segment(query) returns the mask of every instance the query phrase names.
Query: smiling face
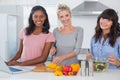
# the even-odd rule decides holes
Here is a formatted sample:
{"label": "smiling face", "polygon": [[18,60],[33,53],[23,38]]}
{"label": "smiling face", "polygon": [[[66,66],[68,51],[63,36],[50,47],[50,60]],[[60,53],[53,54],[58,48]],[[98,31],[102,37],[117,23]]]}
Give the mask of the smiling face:
{"label": "smiling face", "polygon": [[100,19],[100,26],[103,31],[108,30],[110,31],[111,28],[113,23],[112,20],[101,18]]}
{"label": "smiling face", "polygon": [[63,10],[58,13],[58,17],[61,22],[63,25],[64,26],[72,25],[71,24],[71,15],[69,11],[67,10]]}
{"label": "smiling face", "polygon": [[36,27],[42,27],[45,21],[46,17],[45,14],[40,10],[38,10],[34,12],[32,16],[33,21]]}

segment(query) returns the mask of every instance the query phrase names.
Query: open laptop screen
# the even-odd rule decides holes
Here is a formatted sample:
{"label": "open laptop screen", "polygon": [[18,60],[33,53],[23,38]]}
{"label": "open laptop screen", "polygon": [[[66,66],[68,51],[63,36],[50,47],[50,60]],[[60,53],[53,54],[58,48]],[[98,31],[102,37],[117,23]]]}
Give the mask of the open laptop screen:
{"label": "open laptop screen", "polygon": [[9,68],[12,72],[23,71],[21,69],[13,68],[14,67],[9,67]]}

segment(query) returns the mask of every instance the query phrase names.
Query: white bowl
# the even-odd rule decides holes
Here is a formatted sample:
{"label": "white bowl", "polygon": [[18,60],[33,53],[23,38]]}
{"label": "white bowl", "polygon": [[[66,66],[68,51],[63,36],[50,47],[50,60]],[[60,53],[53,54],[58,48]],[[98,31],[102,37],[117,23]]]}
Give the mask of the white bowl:
{"label": "white bowl", "polygon": [[105,72],[108,68],[108,62],[102,61],[94,61],[93,63],[93,67],[94,71],[99,72]]}

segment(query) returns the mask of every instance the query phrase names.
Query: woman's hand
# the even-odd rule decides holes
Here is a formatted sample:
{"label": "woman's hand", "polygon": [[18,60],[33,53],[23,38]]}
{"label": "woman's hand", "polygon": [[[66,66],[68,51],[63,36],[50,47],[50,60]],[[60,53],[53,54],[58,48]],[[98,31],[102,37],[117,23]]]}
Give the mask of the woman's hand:
{"label": "woman's hand", "polygon": [[55,55],[56,51],[56,48],[54,47],[53,46],[50,50],[50,54],[53,55]]}
{"label": "woman's hand", "polygon": [[22,62],[18,62],[15,60],[11,60],[13,61],[7,62],[5,63],[9,66],[18,66],[19,65],[20,67],[21,63]]}
{"label": "woman's hand", "polygon": [[91,53],[87,52],[86,54],[86,58],[89,59],[93,59],[93,55]]}
{"label": "woman's hand", "polygon": [[13,60],[5,63],[9,66],[13,66],[16,62],[16,60]]}
{"label": "woman's hand", "polygon": [[61,56],[59,56],[55,58],[52,62],[56,64],[59,64],[65,59]]}
{"label": "woman's hand", "polygon": [[117,60],[114,55],[110,55],[108,59],[109,63],[114,64],[112,65],[120,66],[120,61]]}

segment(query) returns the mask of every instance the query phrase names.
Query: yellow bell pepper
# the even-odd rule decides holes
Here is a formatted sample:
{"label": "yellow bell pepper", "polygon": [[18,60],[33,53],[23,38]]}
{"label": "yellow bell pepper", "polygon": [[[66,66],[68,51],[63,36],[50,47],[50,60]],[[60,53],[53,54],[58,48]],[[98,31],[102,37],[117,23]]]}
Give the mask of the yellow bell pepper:
{"label": "yellow bell pepper", "polygon": [[57,64],[51,63],[49,63],[47,67],[53,69],[55,69],[57,66]]}
{"label": "yellow bell pepper", "polygon": [[58,65],[57,65],[55,69],[55,71],[62,71],[62,66]]}
{"label": "yellow bell pepper", "polygon": [[55,71],[54,74],[56,76],[63,76],[63,75],[62,71]]}
{"label": "yellow bell pepper", "polygon": [[75,64],[71,64],[72,70],[72,72],[78,72],[80,68],[80,65],[78,64],[73,63]]}

